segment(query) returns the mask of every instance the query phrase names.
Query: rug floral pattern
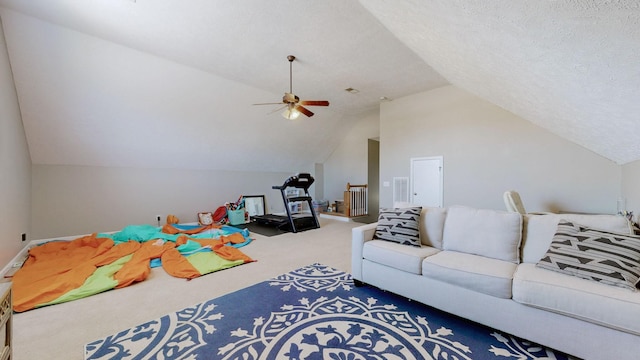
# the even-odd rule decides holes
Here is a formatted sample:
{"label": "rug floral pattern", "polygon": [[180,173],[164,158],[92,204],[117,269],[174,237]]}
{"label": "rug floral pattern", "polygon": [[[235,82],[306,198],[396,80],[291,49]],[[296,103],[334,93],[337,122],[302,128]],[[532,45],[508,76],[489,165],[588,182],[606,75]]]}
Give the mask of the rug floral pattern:
{"label": "rug floral pattern", "polygon": [[85,359],[241,359],[245,360],[270,359],[298,360],[431,359],[435,360],[474,359],[568,359],[565,355],[438,311],[370,287],[355,288],[349,274],[318,264],[313,264],[231,294],[194,306],[90,343],[85,346]]}

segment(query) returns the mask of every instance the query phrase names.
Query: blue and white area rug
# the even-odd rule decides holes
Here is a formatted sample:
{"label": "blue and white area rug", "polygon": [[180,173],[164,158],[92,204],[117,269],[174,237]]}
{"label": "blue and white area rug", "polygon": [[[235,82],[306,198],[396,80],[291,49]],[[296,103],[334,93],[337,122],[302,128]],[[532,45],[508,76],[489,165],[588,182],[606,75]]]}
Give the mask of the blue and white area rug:
{"label": "blue and white area rug", "polygon": [[474,359],[567,359],[566,355],[439,311],[368,286],[356,288],[348,274],[317,263],[238,291],[159,318],[85,345],[85,359],[239,359],[318,360],[433,359],[437,360]]}

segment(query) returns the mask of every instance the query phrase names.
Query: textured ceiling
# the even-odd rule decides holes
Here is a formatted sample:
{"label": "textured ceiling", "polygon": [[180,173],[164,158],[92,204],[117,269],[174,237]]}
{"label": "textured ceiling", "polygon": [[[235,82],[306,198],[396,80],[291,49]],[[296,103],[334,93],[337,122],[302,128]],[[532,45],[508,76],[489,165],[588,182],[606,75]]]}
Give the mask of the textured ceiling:
{"label": "textured ceiling", "polygon": [[640,159],[640,4],[637,0],[599,1],[574,0],[566,1],[484,1],[450,0],[434,1],[406,0],[399,2],[379,0],[360,1],[395,35],[451,83],[475,94],[565,138],[620,164]]}
{"label": "textured ceiling", "polygon": [[[325,160],[358,115],[377,110],[380,97],[396,98],[452,83],[620,164],[640,159],[640,134],[638,127],[640,75],[640,12],[636,1],[574,1],[487,1],[443,0],[363,1],[161,0],[0,0],[0,11],[32,158],[35,164],[172,167],[289,171]],[[278,101],[289,86],[287,54],[298,58],[293,67],[293,91],[304,99],[325,99],[331,102],[330,108],[313,108],[317,116],[297,122],[287,122],[268,107],[255,107],[250,103]],[[343,91],[350,86],[361,91],[354,95]]]}

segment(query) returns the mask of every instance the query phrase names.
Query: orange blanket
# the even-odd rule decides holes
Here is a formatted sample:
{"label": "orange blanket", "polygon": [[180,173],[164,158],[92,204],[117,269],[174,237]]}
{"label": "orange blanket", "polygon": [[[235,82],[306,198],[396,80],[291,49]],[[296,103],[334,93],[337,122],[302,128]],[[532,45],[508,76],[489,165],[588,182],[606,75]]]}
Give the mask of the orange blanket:
{"label": "orange blanket", "polygon": [[[121,288],[146,279],[150,272],[150,259],[162,258],[162,266],[170,275],[190,279],[214,271],[253,261],[252,259],[239,250],[224,244],[231,243],[241,243],[247,240],[240,234],[236,233],[216,239],[191,239],[182,234],[175,243],[161,240],[144,242],[129,241],[115,245],[113,240],[106,238],[98,238],[95,234],[68,241],[60,241],[50,242],[30,249],[28,258],[21,269],[17,271],[13,277],[13,305],[15,311],[21,312],[45,305],[72,300],[114,288]],[[202,264],[203,256],[199,255],[190,262],[191,256],[184,256],[175,248],[190,240],[194,241],[211,250],[204,260],[206,264]],[[112,270],[104,272],[103,278],[98,278],[98,268],[112,266]],[[84,287],[83,291],[76,291]]]}

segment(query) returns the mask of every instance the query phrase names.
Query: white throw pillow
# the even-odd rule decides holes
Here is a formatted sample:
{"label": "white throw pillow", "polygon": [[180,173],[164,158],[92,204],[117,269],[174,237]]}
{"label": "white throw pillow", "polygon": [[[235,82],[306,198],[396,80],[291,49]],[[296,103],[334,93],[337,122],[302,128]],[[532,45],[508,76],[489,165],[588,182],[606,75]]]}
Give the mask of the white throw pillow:
{"label": "white throw pillow", "polygon": [[488,209],[478,209],[467,207],[455,206],[448,209],[443,235],[443,249],[478,255],[519,264],[519,252],[522,235],[522,216],[518,213],[492,210]]}

